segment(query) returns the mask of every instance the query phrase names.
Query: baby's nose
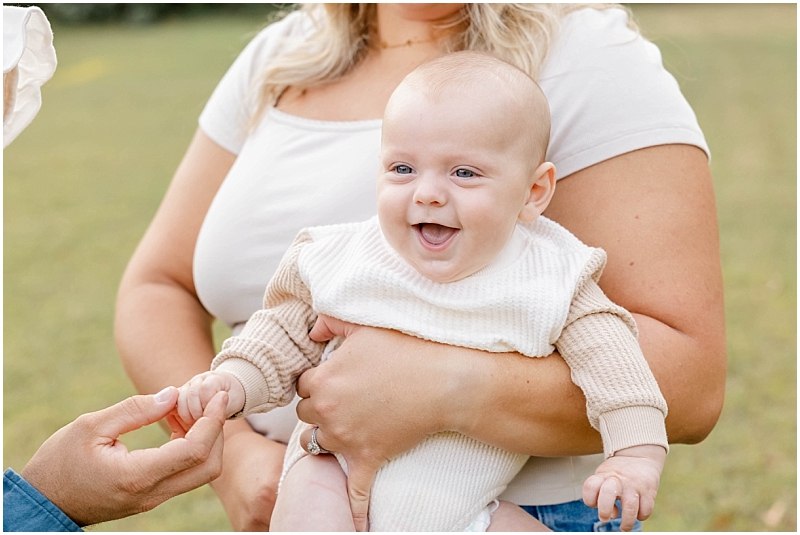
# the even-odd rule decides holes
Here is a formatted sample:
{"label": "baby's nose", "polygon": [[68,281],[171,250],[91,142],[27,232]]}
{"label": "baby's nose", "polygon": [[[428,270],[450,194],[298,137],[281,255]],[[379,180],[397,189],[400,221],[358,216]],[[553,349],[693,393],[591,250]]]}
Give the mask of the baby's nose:
{"label": "baby's nose", "polygon": [[447,198],[446,189],[436,177],[419,177],[416,182],[416,188],[414,196],[414,202],[418,204],[440,206],[446,204]]}

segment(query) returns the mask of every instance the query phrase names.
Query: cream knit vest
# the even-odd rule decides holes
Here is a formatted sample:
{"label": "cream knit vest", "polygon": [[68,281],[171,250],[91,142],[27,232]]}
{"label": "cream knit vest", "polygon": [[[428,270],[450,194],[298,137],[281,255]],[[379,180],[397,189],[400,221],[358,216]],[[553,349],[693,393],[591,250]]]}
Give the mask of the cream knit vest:
{"label": "cream knit vest", "polygon": [[528,356],[545,356],[551,354],[565,322],[580,275],[592,255],[605,255],[602,251],[585,245],[557,223],[540,216],[532,225],[519,224],[508,245],[490,265],[473,275],[452,283],[438,283],[428,280],[402,259],[383,238],[377,216],[365,222],[307,229],[313,241],[302,250],[297,263],[301,277],[310,290],[316,311],[353,323],[392,329],[436,342],[497,352],[515,351]]}

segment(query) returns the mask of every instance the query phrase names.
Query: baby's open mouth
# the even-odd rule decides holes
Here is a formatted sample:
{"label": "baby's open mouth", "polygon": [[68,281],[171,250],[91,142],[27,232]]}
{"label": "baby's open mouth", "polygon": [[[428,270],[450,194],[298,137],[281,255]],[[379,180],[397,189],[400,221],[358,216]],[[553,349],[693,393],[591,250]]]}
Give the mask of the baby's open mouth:
{"label": "baby's open mouth", "polygon": [[459,229],[433,223],[421,223],[415,226],[417,226],[419,234],[425,241],[434,246],[442,245],[455,235]]}

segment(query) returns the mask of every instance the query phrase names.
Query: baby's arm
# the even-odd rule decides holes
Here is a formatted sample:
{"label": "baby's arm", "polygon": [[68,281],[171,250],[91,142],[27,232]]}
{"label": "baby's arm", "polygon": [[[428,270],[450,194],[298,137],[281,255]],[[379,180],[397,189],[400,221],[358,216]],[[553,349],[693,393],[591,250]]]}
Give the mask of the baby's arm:
{"label": "baby's arm", "polygon": [[[560,353],[571,369],[573,381],[583,390],[587,401],[587,412],[591,424],[602,436],[606,460],[584,485],[584,500],[590,507],[598,506],[601,520],[611,519],[615,498],[621,498],[623,507],[623,530],[631,529],[636,518],[645,520],[651,513],[668,446],[664,421],[668,408],[636,340],[637,332],[635,322],[629,313],[609,300],[596,283],[596,272],[588,268],[574,296],[565,326],[555,344]],[[593,258],[600,266],[604,257]]]}
{"label": "baby's arm", "polygon": [[177,405],[177,413],[187,426],[191,426],[201,417],[207,405],[217,392],[223,391],[228,392],[228,404],[226,410],[226,417],[230,417],[243,409],[245,401],[245,393],[241,382],[231,374],[219,371],[209,371],[198,375],[191,379],[179,389],[179,395]]}
{"label": "baby's arm", "polygon": [[325,344],[313,341],[307,336],[316,319],[317,315],[313,308],[311,294],[300,275],[298,265],[298,258],[303,247],[312,241],[307,232],[301,232],[287,252],[267,288],[264,300],[264,308],[254,313],[245,325],[241,333],[226,340],[223,344],[222,349],[212,362],[212,370],[228,373],[237,379],[245,389],[244,404],[237,417],[259,412],[266,412],[274,408],[289,404],[295,396],[295,383],[300,374],[319,363]]}

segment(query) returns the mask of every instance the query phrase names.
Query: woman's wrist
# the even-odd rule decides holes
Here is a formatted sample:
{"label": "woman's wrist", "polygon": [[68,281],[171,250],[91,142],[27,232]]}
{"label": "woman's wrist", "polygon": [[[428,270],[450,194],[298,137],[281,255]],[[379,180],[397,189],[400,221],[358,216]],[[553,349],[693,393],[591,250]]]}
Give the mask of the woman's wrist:
{"label": "woman's wrist", "polygon": [[437,352],[442,368],[436,376],[443,378],[440,382],[439,415],[439,431],[455,431],[469,436],[475,426],[477,418],[481,411],[480,400],[486,398],[488,362],[492,355],[476,350],[438,344],[429,348]]}

